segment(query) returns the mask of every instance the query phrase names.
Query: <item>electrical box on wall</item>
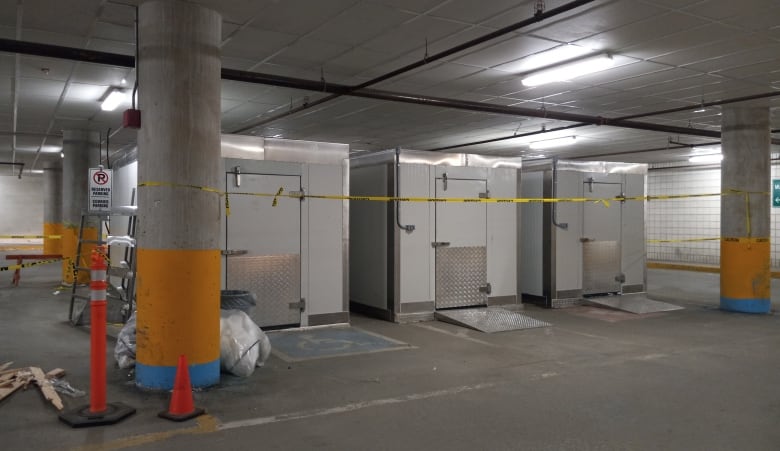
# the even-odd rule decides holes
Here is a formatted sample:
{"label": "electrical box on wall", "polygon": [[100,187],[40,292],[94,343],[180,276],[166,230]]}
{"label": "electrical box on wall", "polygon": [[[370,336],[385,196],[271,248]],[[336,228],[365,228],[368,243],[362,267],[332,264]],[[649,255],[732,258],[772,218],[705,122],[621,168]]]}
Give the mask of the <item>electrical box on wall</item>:
{"label": "electrical box on wall", "polygon": [[141,111],[136,109],[128,109],[124,111],[123,118],[123,127],[127,128],[138,129],[141,127]]}

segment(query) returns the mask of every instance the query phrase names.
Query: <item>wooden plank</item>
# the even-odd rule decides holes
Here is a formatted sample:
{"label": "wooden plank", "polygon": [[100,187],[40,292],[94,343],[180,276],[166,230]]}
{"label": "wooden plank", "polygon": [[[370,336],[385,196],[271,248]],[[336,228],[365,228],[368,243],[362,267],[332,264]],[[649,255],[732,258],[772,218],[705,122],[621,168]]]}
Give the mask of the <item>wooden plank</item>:
{"label": "wooden plank", "polygon": [[24,383],[20,381],[16,381],[14,384],[7,388],[0,388],[0,401],[1,401],[17,390],[24,385]]}
{"label": "wooden plank", "polygon": [[56,369],[51,370],[45,374],[46,379],[56,378],[60,378],[64,376],[65,376],[66,372],[64,369],[60,368],[56,368]]}
{"label": "wooden plank", "polygon": [[26,370],[29,368],[16,368],[12,369],[9,369],[1,371],[0,372],[0,376],[11,373],[15,373],[22,370]]}
{"label": "wooden plank", "polygon": [[59,410],[63,410],[64,406],[61,399],[49,382],[48,382],[42,369],[37,367],[30,367],[30,370],[45,399],[49,401]]}
{"label": "wooden plank", "polygon": [[0,365],[0,372],[4,371],[5,370],[14,363],[11,361]]}

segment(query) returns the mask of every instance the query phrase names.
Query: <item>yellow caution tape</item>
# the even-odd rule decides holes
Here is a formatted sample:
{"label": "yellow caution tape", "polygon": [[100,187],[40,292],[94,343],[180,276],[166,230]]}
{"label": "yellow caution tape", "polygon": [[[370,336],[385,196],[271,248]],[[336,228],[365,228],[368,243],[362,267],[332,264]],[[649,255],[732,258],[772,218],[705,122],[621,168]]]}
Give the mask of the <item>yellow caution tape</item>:
{"label": "yellow caution tape", "polygon": [[447,198],[425,197],[375,196],[333,195],[322,195],[294,193],[284,194],[282,187],[276,193],[230,192],[230,193],[213,188],[195,185],[166,182],[142,182],[137,187],[170,187],[194,189],[217,194],[226,197],[226,208],[229,209],[228,195],[267,197],[273,197],[272,206],[277,206],[278,198],[285,197],[299,199],[309,198],[314,199],[361,201],[396,202],[441,202],[464,203],[555,203],[572,202],[585,203],[589,202],[596,203],[609,207],[611,202],[667,200],[722,196],[727,195],[743,195],[748,196],[754,194],[769,195],[769,192],[753,192],[729,189],[722,192],[712,193],[668,195],[652,195],[627,197],[623,196],[618,196],[611,198],[593,198],[579,197],[557,198]]}
{"label": "yellow caution tape", "polygon": [[58,262],[62,259],[51,259],[49,260],[42,260],[34,262],[14,265],[0,267],[0,272],[4,271],[15,270],[25,268]]}
{"label": "yellow caution tape", "polygon": [[679,239],[670,239],[666,240],[660,239],[651,239],[647,240],[647,243],[674,243],[693,242],[714,241],[718,241],[722,239],[719,237],[709,237],[707,238],[701,238]]}
{"label": "yellow caution tape", "polygon": [[60,239],[63,237],[60,235],[0,235],[0,238],[7,239],[40,239],[45,238],[56,239]]}

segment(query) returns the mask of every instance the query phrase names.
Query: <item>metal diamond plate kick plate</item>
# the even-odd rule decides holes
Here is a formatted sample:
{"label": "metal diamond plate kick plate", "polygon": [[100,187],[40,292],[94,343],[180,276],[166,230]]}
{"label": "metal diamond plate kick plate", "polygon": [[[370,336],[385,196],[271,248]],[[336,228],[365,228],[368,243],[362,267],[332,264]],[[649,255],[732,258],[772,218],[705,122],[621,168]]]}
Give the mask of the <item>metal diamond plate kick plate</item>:
{"label": "metal diamond plate kick plate", "polygon": [[296,303],[300,301],[300,256],[296,254],[244,257],[231,257],[228,264],[227,279],[227,288],[233,290],[245,290],[254,293],[257,298],[257,305],[249,316],[261,327],[275,326],[300,323],[300,310],[296,308],[290,308],[290,303]]}
{"label": "metal diamond plate kick plate", "polygon": [[487,305],[487,294],[479,291],[480,287],[485,286],[487,281],[487,264],[486,247],[482,246],[472,247],[441,247],[436,249],[435,304],[437,309],[446,308],[483,305]]}
{"label": "metal diamond plate kick plate", "polygon": [[589,294],[618,292],[621,288],[621,283],[615,280],[616,276],[620,273],[620,247],[618,241],[592,241],[583,243],[583,294]]}
{"label": "metal diamond plate kick plate", "polygon": [[478,330],[483,332],[490,333],[515,330],[519,330],[550,326],[550,324],[516,312],[512,312],[501,308],[479,308],[475,309],[466,309],[435,312],[436,318],[442,321],[448,322]]}

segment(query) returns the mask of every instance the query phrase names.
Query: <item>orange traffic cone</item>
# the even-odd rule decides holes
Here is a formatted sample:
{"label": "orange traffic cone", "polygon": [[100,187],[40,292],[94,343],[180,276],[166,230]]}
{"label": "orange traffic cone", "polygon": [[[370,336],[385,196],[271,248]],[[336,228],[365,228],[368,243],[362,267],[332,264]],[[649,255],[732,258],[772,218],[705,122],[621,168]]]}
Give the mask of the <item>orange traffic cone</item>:
{"label": "orange traffic cone", "polygon": [[205,413],[204,409],[195,407],[193,401],[191,384],[185,355],[180,355],[177,368],[173,390],[168,411],[160,412],[158,416],[174,421],[184,421],[196,417]]}

